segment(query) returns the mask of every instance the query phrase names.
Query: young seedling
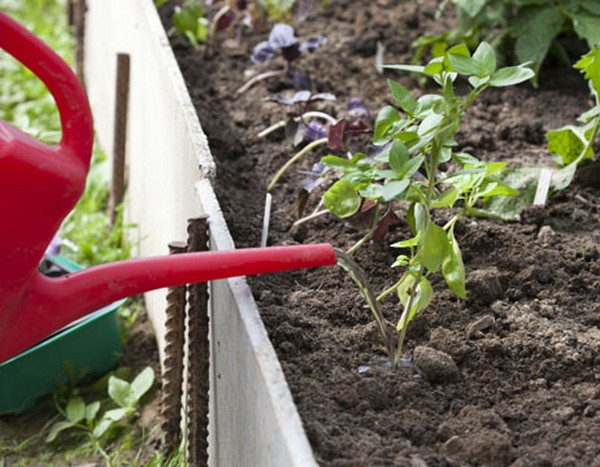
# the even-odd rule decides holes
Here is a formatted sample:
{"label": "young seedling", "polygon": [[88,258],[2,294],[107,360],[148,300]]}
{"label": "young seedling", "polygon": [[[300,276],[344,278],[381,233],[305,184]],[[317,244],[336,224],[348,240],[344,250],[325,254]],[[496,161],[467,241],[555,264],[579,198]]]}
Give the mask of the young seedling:
{"label": "young seedling", "polygon": [[[402,251],[392,266],[403,269],[400,279],[377,297],[378,302],[395,293],[402,307],[402,313],[396,325],[397,339],[394,351],[389,355],[392,367],[396,368],[401,357],[407,328],[416,315],[428,306],[434,294],[429,277],[440,271],[450,289],[459,297],[465,298],[465,272],[460,249],[454,234],[454,227],[459,218],[478,212],[478,202],[496,196],[515,195],[516,191],[501,181],[497,176],[506,164],[482,162],[472,155],[455,151],[454,137],[459,128],[461,118],[475,99],[488,88],[514,85],[533,78],[535,72],[523,65],[497,69],[495,52],[488,43],[482,42],[472,56],[465,45],[454,46],[442,56],[431,60],[426,66],[390,65],[388,69],[420,73],[433,79],[441,88],[441,94],[426,94],[415,100],[407,89],[398,82],[388,81],[396,106],[383,107],[375,120],[374,143],[384,149],[373,158],[359,152],[350,159],[334,156],[326,156],[322,162],[343,174],[324,195],[324,205],[337,217],[348,218],[356,214],[366,200],[378,207],[401,201],[408,204],[406,219],[413,237],[391,244]],[[465,96],[456,95],[454,84],[459,75],[466,77],[471,91]],[[442,226],[435,222],[433,212],[441,208],[452,210],[452,218]]]}
{"label": "young seedling", "polygon": [[185,0],[183,4],[175,7],[175,11],[172,16],[172,21],[175,28],[178,33],[187,39],[192,46],[198,46],[199,43],[206,43],[208,39],[209,27],[209,22],[205,15],[204,7],[197,0]]}
{"label": "young seedling", "polygon": [[249,80],[241,87],[237,90],[237,94],[242,94],[255,84],[266,79],[281,76],[292,76],[293,72],[292,65],[304,53],[311,53],[317,50],[326,40],[321,36],[317,36],[301,43],[296,36],[293,27],[286,24],[278,23],[273,28],[269,35],[268,40],[260,43],[255,46],[251,55],[251,60],[256,64],[264,64],[270,61],[279,54],[284,59],[285,63],[284,67],[280,69],[266,71],[256,75]]}

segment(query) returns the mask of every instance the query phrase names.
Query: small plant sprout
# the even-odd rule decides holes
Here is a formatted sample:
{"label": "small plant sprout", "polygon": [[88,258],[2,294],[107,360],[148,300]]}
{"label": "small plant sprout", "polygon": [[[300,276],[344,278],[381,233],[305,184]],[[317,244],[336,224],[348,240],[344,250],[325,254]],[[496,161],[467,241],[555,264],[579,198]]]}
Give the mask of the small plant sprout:
{"label": "small plant sprout", "polygon": [[138,408],[142,398],[152,386],[154,381],[154,372],[151,367],[146,367],[130,383],[115,375],[111,375],[108,379],[108,394],[110,398],[110,403],[113,407],[100,414],[103,403],[99,399],[87,404],[80,396],[74,395],[70,397],[64,410],[57,406],[64,419],[53,424],[49,429],[46,439],[48,443],[55,441],[59,434],[66,430],[78,430],[88,436],[93,442],[95,447],[105,459],[109,459],[100,442],[101,438],[109,436],[116,429],[123,426],[123,422],[138,414]]}
{"label": "small plant sprout", "polygon": [[552,187],[556,190],[562,190],[569,186],[574,176],[578,164],[584,160],[593,157],[593,144],[597,137],[600,125],[600,48],[595,47],[576,63],[574,67],[582,72],[589,85],[596,105],[578,117],[578,121],[582,124],[577,126],[571,125],[547,132],[548,144],[548,150],[556,156],[555,160],[562,168],[554,172],[552,176]]}
{"label": "small plant sprout", "polygon": [[256,64],[264,64],[270,61],[279,54],[284,59],[285,63],[284,67],[280,69],[265,71],[254,76],[238,89],[237,93],[242,94],[259,81],[279,76],[292,76],[293,72],[292,67],[292,63],[301,57],[302,53],[311,53],[317,50],[326,40],[321,36],[317,36],[301,43],[296,36],[293,27],[286,24],[279,23],[275,24],[269,35],[268,40],[260,43],[255,46],[251,55],[252,61]]}
{"label": "small plant sprout", "polygon": [[323,112],[315,111],[309,111],[306,106],[310,103],[320,100],[334,100],[335,96],[325,93],[312,95],[307,91],[299,91],[291,99],[273,98],[273,100],[281,104],[295,106],[296,112],[289,113],[289,118],[276,123],[260,133],[258,137],[263,137],[280,128],[286,128],[293,139],[294,147],[304,142],[309,142],[304,147],[290,158],[278,171],[270,181],[267,190],[271,190],[285,172],[305,155],[318,147],[327,145],[331,151],[348,152],[348,142],[371,131],[372,127],[372,118],[365,104],[359,98],[354,98],[349,101],[346,112],[342,118],[337,119]]}
{"label": "small plant sprout", "polygon": [[[402,270],[399,280],[376,297],[379,301],[396,294],[402,307],[402,313],[394,328],[397,332],[395,349],[389,356],[392,366],[396,368],[401,357],[407,328],[416,315],[428,306],[434,294],[429,277],[440,271],[450,289],[459,297],[465,298],[465,272],[460,249],[454,234],[454,226],[460,217],[478,213],[478,203],[491,197],[513,195],[517,192],[498,178],[504,163],[484,162],[469,154],[455,151],[454,137],[459,128],[461,118],[475,99],[488,88],[514,85],[531,79],[535,73],[524,65],[497,69],[495,52],[489,44],[482,42],[472,56],[465,45],[456,46],[424,66],[404,65],[387,65],[388,69],[420,73],[432,78],[441,88],[441,94],[426,94],[415,100],[407,89],[396,81],[387,81],[396,105],[382,108],[375,121],[373,142],[383,149],[374,156],[358,153],[349,158],[329,155],[323,159],[324,163],[342,175],[323,196],[324,206],[339,218],[349,218],[359,212],[367,200],[378,209],[389,210],[392,203],[402,202],[407,204],[406,220],[413,236],[390,245],[401,251],[392,267]],[[456,94],[454,84],[459,74],[467,79],[471,89],[465,97]],[[444,225],[437,225],[433,211],[442,209],[451,210],[452,216]],[[377,226],[374,221],[368,235],[373,235]]]}
{"label": "small plant sprout", "polygon": [[200,43],[206,43],[208,39],[209,27],[209,22],[205,15],[205,11],[202,5],[196,0],[185,0],[182,6],[176,6],[175,11],[172,16],[172,21],[175,28],[179,34],[186,38],[191,45],[196,46]]}

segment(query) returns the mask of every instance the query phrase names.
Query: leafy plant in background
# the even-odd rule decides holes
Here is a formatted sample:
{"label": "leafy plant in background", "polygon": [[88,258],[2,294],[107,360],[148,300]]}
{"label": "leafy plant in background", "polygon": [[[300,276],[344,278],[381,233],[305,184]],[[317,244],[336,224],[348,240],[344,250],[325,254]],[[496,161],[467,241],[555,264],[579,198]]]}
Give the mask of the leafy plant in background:
{"label": "leafy plant in background", "polygon": [[106,405],[99,399],[86,404],[82,397],[73,394],[68,400],[64,409],[57,405],[57,410],[63,415],[63,420],[56,422],[50,427],[45,441],[52,444],[61,432],[77,430],[89,437],[100,454],[110,463],[110,458],[103,448],[100,439],[113,433],[119,428],[123,427],[125,422],[137,415],[141,399],[149,390],[152,386],[154,381],[154,372],[151,367],[146,367],[130,383],[112,374],[108,379],[108,395],[110,399],[110,405],[117,406],[100,412],[102,405]]}
{"label": "leafy plant in background", "polygon": [[329,0],[255,0],[259,13],[274,21],[288,21],[292,20],[299,21],[303,21],[308,15],[312,11],[321,6],[325,6]]}
{"label": "leafy plant in background", "polygon": [[585,160],[593,157],[593,145],[600,127],[600,48],[594,47],[573,66],[582,72],[588,83],[595,102],[594,106],[577,118],[581,125],[570,125],[547,132],[548,144],[548,150],[556,156],[555,160],[562,168],[553,174],[554,189],[561,190],[569,186],[574,176],[578,164]]}
{"label": "leafy plant in background", "polygon": [[440,55],[449,45],[462,41],[472,44],[484,38],[495,46],[505,45],[512,49],[517,62],[530,62],[536,74],[550,51],[554,49],[565,61],[569,62],[565,48],[556,39],[564,33],[574,32],[580,39],[585,40],[590,48],[600,41],[600,2],[593,0],[444,0],[440,6],[438,15],[442,14],[449,2],[454,4],[458,21],[457,28],[434,37],[424,35],[415,42],[420,57],[426,48],[432,47],[434,55]]}
{"label": "leafy plant in background", "polygon": [[205,10],[198,0],[185,0],[182,5],[175,6],[175,10],[172,16],[172,21],[177,32],[187,39],[192,46],[196,46],[200,43],[205,43],[208,41],[209,29],[209,21],[205,16]]}
{"label": "leafy plant in background", "polygon": [[304,156],[319,147],[327,145],[333,151],[346,151],[348,140],[372,131],[372,118],[364,102],[357,98],[350,99],[345,112],[341,118],[336,118],[329,114],[321,111],[310,110],[310,104],[321,101],[334,101],[336,97],[329,93],[323,93],[313,94],[309,91],[298,91],[290,98],[279,96],[274,96],[269,99],[282,105],[293,107],[294,111],[288,112],[288,118],[277,122],[259,133],[260,138],[265,137],[278,129],[285,128],[287,135],[291,137],[293,146],[297,147],[303,143],[307,143],[302,149],[289,158],[273,177],[266,190],[271,191],[284,173]]}
{"label": "leafy plant in background", "polygon": [[[481,213],[481,203],[493,197],[515,195],[516,191],[501,181],[498,175],[503,171],[504,163],[484,162],[469,154],[455,151],[454,136],[459,128],[460,120],[472,102],[489,87],[501,87],[515,85],[533,77],[535,72],[523,65],[498,69],[494,49],[483,41],[472,55],[463,43],[450,49],[442,56],[434,59],[424,66],[408,65],[389,65],[385,68],[419,73],[431,78],[441,87],[441,94],[426,94],[415,100],[407,89],[398,82],[388,81],[396,105],[383,107],[375,120],[374,143],[384,149],[373,158],[359,152],[349,157],[327,156],[322,161],[342,175],[324,195],[324,206],[339,218],[348,218],[358,213],[365,200],[375,204],[374,221],[360,244],[371,238],[377,227],[379,210],[397,201],[408,203],[406,218],[413,237],[391,244],[402,251],[392,266],[404,269],[399,280],[377,297],[378,302],[395,293],[404,311],[394,327],[398,334],[394,352],[389,357],[394,368],[399,362],[408,325],[432,300],[434,292],[428,277],[440,271],[450,289],[459,297],[465,298],[465,273],[460,248],[454,234],[454,226],[461,217]],[[459,74],[466,77],[471,91],[465,96],[456,95],[454,85]],[[433,214],[436,209],[451,210],[452,216],[443,226],[436,223]],[[390,339],[385,326],[380,326],[387,348]],[[375,316],[380,314],[371,307]]]}
{"label": "leafy plant in background", "polygon": [[[311,53],[317,50],[325,41],[324,37],[320,36],[315,36],[301,43],[296,36],[293,26],[285,24],[279,23],[274,25],[270,33],[267,41],[261,42],[254,47],[251,56],[251,60],[256,64],[264,64],[269,62],[279,54],[284,60],[285,65],[282,69],[266,71],[256,75],[246,82],[243,86],[238,89],[237,93],[240,94],[244,92],[259,81],[279,76],[294,76],[292,65],[296,61],[305,53]],[[301,81],[306,82],[305,78]]]}

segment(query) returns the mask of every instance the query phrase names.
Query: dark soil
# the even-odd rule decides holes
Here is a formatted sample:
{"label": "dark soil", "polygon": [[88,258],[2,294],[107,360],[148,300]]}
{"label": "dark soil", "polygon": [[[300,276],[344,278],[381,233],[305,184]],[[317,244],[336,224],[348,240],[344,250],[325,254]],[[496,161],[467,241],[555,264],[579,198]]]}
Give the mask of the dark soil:
{"label": "dark soil", "polygon": [[[545,207],[528,208],[516,224],[468,218],[456,226],[468,276],[468,300],[457,300],[439,278],[434,281],[435,299],[410,328],[406,351],[418,357],[418,366],[398,372],[379,371],[376,364],[384,355],[372,319],[353,283],[341,270],[330,268],[254,278],[250,281],[319,463],[326,465],[501,466],[600,465],[600,252],[598,164],[579,168],[579,177],[570,188],[551,197]],[[239,97],[235,94],[252,62],[224,36],[218,40],[211,55],[188,46],[175,36],[173,44],[219,169],[216,187],[222,207],[238,247],[255,246],[259,243],[266,182],[294,152],[281,132],[260,141],[256,133],[285,116],[285,110],[264,97],[293,92],[289,81],[276,79],[258,84]],[[340,115],[350,97],[364,98],[374,113],[391,98],[384,78],[374,68],[377,40],[385,46],[385,63],[408,63],[412,57],[411,42],[422,33],[443,30],[444,24],[434,22],[435,1],[359,0],[332,0],[327,7],[296,27],[300,38],[323,33],[328,39],[322,50],[300,61],[298,66],[311,74],[316,92],[332,92],[338,100],[322,107]],[[457,139],[461,148],[488,160],[552,165],[545,147],[545,131],[573,122],[590,104],[587,88],[578,73],[549,65],[540,76],[540,86],[490,90],[468,111]],[[303,177],[296,169],[309,169],[325,152],[307,157],[276,186],[269,244],[291,244],[327,241],[346,249],[361,237],[361,230],[326,216],[294,228],[297,193]],[[378,292],[396,281],[398,272],[390,268],[397,252],[387,245],[407,237],[406,225],[394,227],[384,242],[365,245],[356,256]],[[405,74],[389,74],[417,93],[423,92],[415,78]],[[267,36],[263,33],[245,33],[245,47],[249,48]],[[383,310],[391,320],[398,319],[399,307],[390,301]]]}

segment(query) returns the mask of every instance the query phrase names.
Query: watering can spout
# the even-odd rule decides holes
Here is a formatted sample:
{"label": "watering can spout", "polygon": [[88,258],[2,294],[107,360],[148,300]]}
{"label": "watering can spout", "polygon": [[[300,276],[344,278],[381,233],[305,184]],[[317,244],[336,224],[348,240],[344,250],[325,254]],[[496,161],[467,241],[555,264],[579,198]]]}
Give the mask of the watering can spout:
{"label": "watering can spout", "polygon": [[47,277],[37,273],[30,283],[26,296],[10,314],[4,309],[0,318],[0,363],[37,343],[68,324],[92,311],[122,298],[159,288],[233,277],[336,264],[334,248],[328,244],[311,245],[288,246],[193,253],[126,260],[97,266],[56,278]]}

